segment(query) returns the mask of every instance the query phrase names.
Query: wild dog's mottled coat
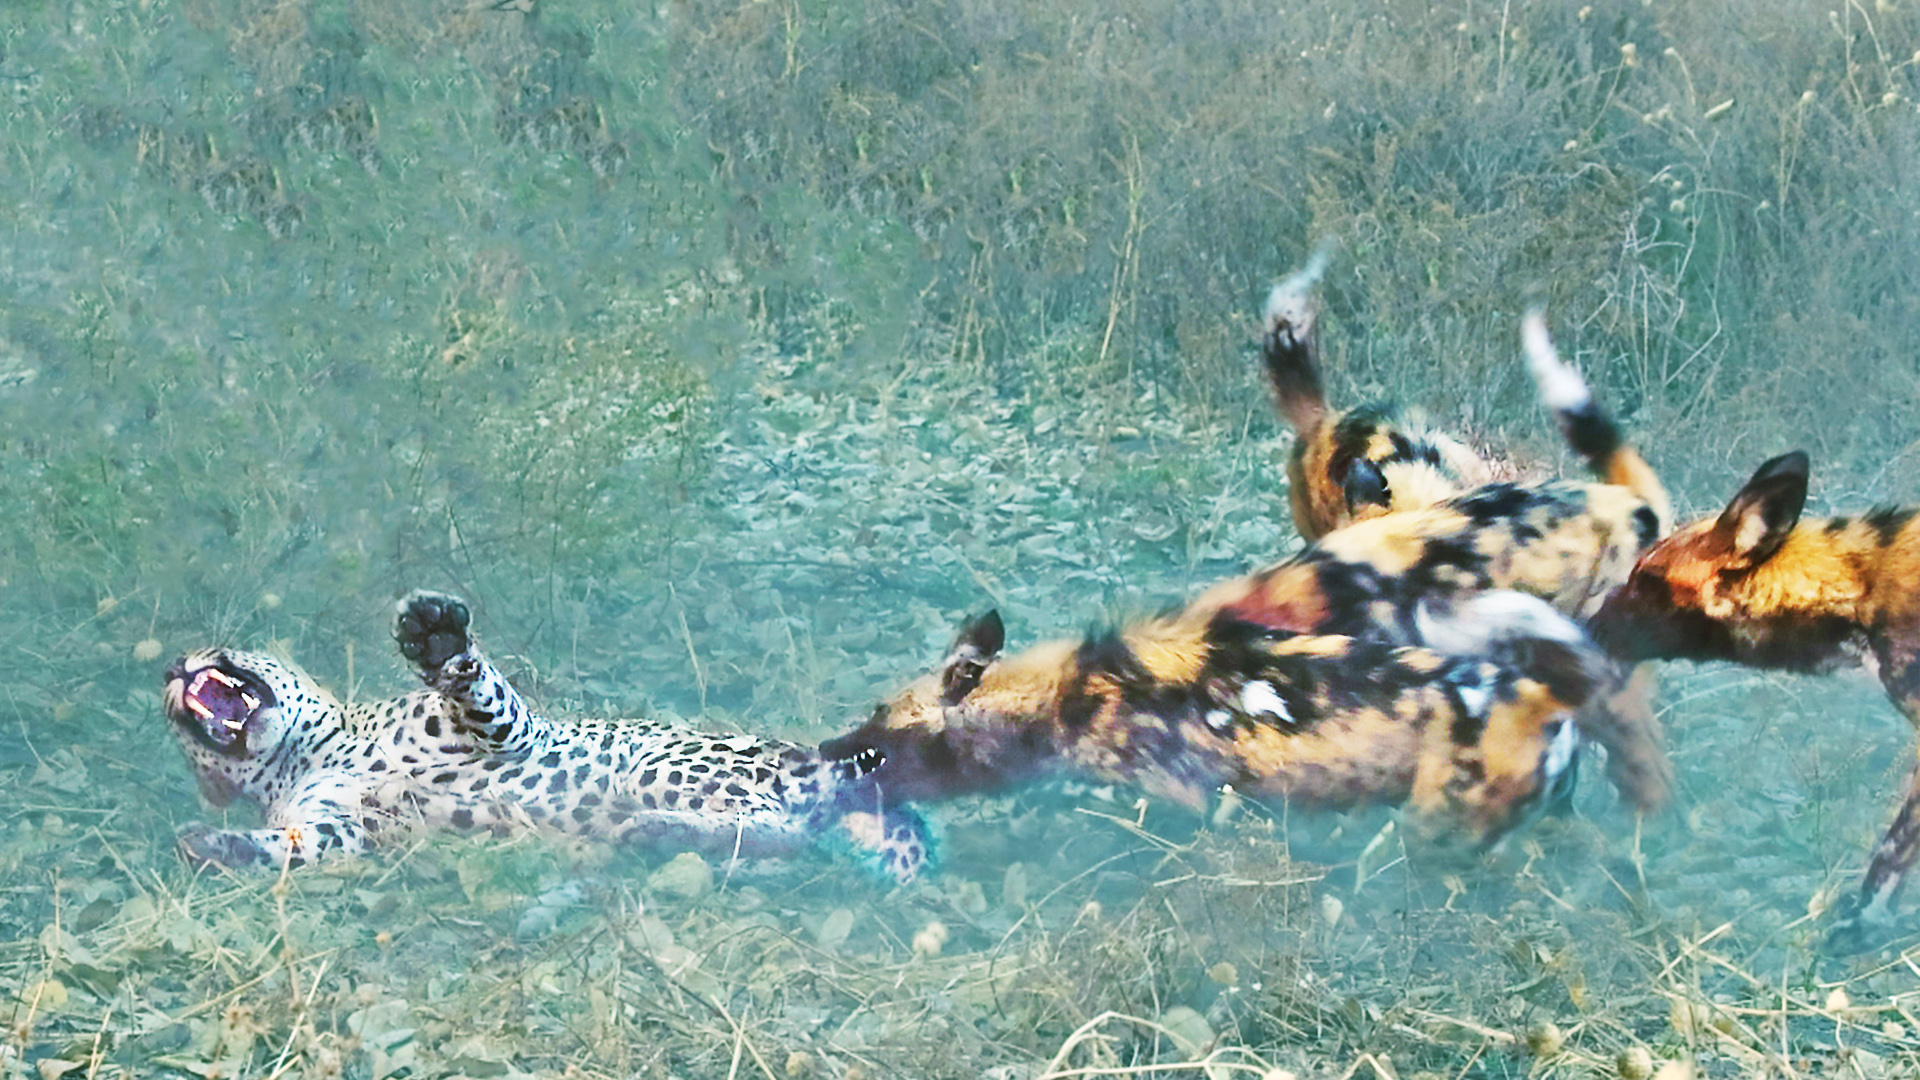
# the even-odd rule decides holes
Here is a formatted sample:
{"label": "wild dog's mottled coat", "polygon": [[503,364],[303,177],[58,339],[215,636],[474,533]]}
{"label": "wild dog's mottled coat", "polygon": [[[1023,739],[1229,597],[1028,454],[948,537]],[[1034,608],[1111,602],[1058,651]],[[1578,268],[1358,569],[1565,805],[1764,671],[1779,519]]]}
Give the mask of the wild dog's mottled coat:
{"label": "wild dog's mottled coat", "polygon": [[[1295,523],[1302,535],[1336,558],[1369,562],[1385,575],[1438,573],[1466,588],[1515,588],[1543,597],[1570,615],[1588,615],[1609,590],[1623,581],[1637,554],[1671,527],[1671,504],[1660,480],[1593,397],[1586,381],[1557,355],[1540,311],[1529,312],[1522,324],[1523,349],[1543,402],[1555,414],[1571,448],[1585,460],[1601,483],[1462,483],[1477,473],[1457,441],[1402,429],[1387,411],[1373,405],[1335,416],[1326,407],[1312,353],[1311,285],[1324,265],[1319,256],[1306,270],[1276,287],[1267,307],[1266,361],[1282,411],[1300,434],[1289,471]],[[1393,513],[1429,509],[1454,512],[1421,518]],[[1479,569],[1462,577],[1451,564],[1473,562]],[[1391,516],[1389,525],[1347,529]],[[1399,482],[1375,482],[1392,469]]]}
{"label": "wild dog's mottled coat", "polygon": [[[865,727],[823,748],[831,755],[878,749],[889,758],[876,775],[895,798],[931,798],[993,788],[1062,764],[1192,800],[1199,777],[1329,802],[1392,798],[1401,790],[1384,778],[1417,772],[1405,750],[1410,730],[1431,731],[1433,688],[1448,679],[1431,671],[1409,683],[1407,666],[1430,639],[1419,617],[1424,605],[1463,605],[1495,588],[1519,588],[1570,612],[1586,611],[1627,573],[1638,553],[1663,531],[1665,498],[1650,470],[1640,470],[1641,491],[1608,484],[1491,485],[1425,510],[1395,513],[1346,527],[1285,564],[1213,587],[1177,615],[1132,626],[1119,635],[1045,645],[989,666],[1001,647],[998,632],[964,634],[950,662],[879,709]],[[1281,684],[1328,687],[1321,715],[1337,717],[1308,731],[1268,723],[1223,759],[1186,719],[1205,702],[1230,706],[1237,686]],[[1659,806],[1667,797],[1671,773],[1650,710],[1592,710],[1581,729],[1607,747],[1614,783],[1639,807]],[[1598,467],[1636,456],[1587,396],[1568,394],[1561,379],[1556,410],[1570,428],[1588,428]],[[1510,763],[1537,758],[1531,737],[1504,744],[1502,731],[1530,729],[1525,723],[1510,729],[1496,723],[1458,744]],[[1258,665],[1303,650],[1323,668],[1261,675]],[[1241,672],[1222,683],[1202,674],[1222,665]],[[1563,374],[1551,364],[1536,362],[1536,373]],[[1265,642],[1257,655],[1240,643]],[[1366,718],[1395,717],[1385,728]]]}
{"label": "wild dog's mottled coat", "polygon": [[[1719,515],[1681,528],[1642,556],[1625,586],[1606,602],[1591,623],[1595,635],[1611,653],[1629,659],[1723,660],[1759,667],[1819,672],[1866,663],[1875,669],[1889,697],[1910,722],[1920,727],[1920,510],[1882,507],[1857,517],[1802,520],[1809,470],[1807,455],[1795,451],[1765,462]],[[1854,949],[1871,945],[1892,917],[1891,902],[1920,857],[1920,775],[1917,768],[1888,830],[1874,850],[1859,893],[1847,902],[1832,935],[1835,948]]]}
{"label": "wild dog's mottled coat", "polygon": [[[1236,619],[1282,632],[1370,636],[1403,644],[1422,643],[1412,620],[1422,601],[1469,596],[1486,589],[1514,589],[1539,597],[1570,616],[1588,616],[1629,574],[1636,560],[1670,525],[1668,498],[1657,477],[1594,401],[1586,383],[1554,351],[1539,313],[1530,313],[1522,330],[1531,372],[1574,447],[1607,482],[1498,483],[1484,486],[1423,509],[1385,514],[1339,528],[1286,563],[1216,586],[1194,602],[1193,609],[1221,611]],[[1618,678],[1582,726],[1608,749],[1609,775],[1627,798],[1641,808],[1659,807],[1670,797],[1671,773],[1659,727],[1642,692]]]}
{"label": "wild dog's mottled coat", "polygon": [[1278,631],[1203,605],[1076,641],[1056,641],[1001,659],[1002,625],[992,613],[965,628],[946,662],[880,707],[866,725],[821,747],[830,758],[877,753],[885,759],[872,776],[891,798],[934,799],[987,791],[1058,771],[1123,783],[1196,807],[1223,783],[1244,794],[1321,807],[1405,802],[1424,820],[1487,842],[1512,827],[1567,777],[1578,736],[1571,716],[1594,692],[1601,665],[1577,628],[1535,598],[1496,591],[1429,618],[1465,655],[1338,635],[1302,635]]}

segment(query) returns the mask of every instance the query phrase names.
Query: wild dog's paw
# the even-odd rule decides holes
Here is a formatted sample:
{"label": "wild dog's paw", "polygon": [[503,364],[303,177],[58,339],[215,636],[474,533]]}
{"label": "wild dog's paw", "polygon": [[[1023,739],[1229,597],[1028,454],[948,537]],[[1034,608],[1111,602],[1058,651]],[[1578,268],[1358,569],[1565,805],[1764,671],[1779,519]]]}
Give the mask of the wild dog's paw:
{"label": "wild dog's paw", "polygon": [[1857,894],[1842,901],[1834,908],[1835,920],[1825,940],[1824,951],[1831,956],[1851,956],[1878,950],[1902,935],[1903,926],[1885,913],[1878,914],[1862,903]]}
{"label": "wild dog's paw", "polygon": [[467,605],[460,599],[448,594],[424,590],[414,590],[396,604],[394,638],[403,656],[421,669],[423,676],[431,680],[450,659],[468,651],[471,641],[468,631],[471,616]]}

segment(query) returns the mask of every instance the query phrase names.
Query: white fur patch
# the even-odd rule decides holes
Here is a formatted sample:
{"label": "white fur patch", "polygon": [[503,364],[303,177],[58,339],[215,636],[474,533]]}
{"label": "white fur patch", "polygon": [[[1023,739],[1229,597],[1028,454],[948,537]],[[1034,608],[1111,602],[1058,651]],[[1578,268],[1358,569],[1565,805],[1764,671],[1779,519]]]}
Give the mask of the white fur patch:
{"label": "white fur patch", "polygon": [[1250,716],[1270,715],[1285,721],[1293,719],[1284,701],[1272,684],[1262,681],[1255,681],[1244,684],[1240,697],[1240,707],[1242,712]]}
{"label": "white fur patch", "polygon": [[1563,720],[1552,737],[1542,759],[1542,769],[1544,777],[1549,784],[1572,765],[1579,743],[1579,737],[1576,727],[1571,721]]}
{"label": "white fur patch", "polygon": [[1535,381],[1544,405],[1557,413],[1577,411],[1588,407],[1592,400],[1590,388],[1582,376],[1561,358],[1553,345],[1542,310],[1535,308],[1527,312],[1522,325],[1522,340],[1530,372]]}
{"label": "white fur patch", "polygon": [[1492,689],[1483,680],[1470,683],[1456,683],[1456,692],[1468,715],[1477,719],[1485,719],[1492,697]]}
{"label": "white fur patch", "polygon": [[1735,550],[1744,554],[1757,548],[1766,537],[1770,527],[1762,513],[1755,509],[1748,512],[1741,517],[1733,542]]}
{"label": "white fur patch", "polygon": [[1424,602],[1415,611],[1415,626],[1423,642],[1436,650],[1453,655],[1471,656],[1483,653],[1495,642],[1525,637],[1545,638],[1573,645],[1583,644],[1585,637],[1579,626],[1537,597],[1515,591],[1493,589],[1481,593],[1437,611]]}
{"label": "white fur patch", "polygon": [[1306,265],[1274,286],[1263,308],[1263,327],[1268,334],[1283,322],[1301,331],[1311,328],[1314,313],[1311,303],[1311,294],[1314,287],[1324,275],[1331,259],[1331,243],[1323,243],[1317,247]]}

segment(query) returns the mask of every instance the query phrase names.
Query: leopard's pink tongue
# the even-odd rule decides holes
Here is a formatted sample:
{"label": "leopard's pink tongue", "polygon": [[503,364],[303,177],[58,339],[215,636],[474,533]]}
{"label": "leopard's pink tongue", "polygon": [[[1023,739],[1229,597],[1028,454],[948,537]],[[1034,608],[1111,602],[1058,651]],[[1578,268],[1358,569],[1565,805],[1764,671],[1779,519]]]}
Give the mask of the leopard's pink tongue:
{"label": "leopard's pink tongue", "polygon": [[249,715],[260,705],[260,699],[247,690],[242,682],[214,668],[206,668],[196,674],[186,688],[183,698],[184,705],[204,720],[217,720],[232,731],[242,729]]}

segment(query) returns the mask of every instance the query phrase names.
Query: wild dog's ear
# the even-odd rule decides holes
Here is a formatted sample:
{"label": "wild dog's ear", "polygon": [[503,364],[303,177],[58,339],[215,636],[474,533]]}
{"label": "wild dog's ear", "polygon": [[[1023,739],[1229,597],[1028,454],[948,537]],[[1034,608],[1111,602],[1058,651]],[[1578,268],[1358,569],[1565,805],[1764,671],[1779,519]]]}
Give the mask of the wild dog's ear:
{"label": "wild dog's ear", "polygon": [[1378,506],[1384,509],[1391,509],[1391,496],[1388,483],[1377,465],[1367,458],[1361,457],[1354,460],[1342,482],[1344,497],[1350,512],[1365,506]]}
{"label": "wild dog's ear", "polygon": [[996,610],[991,609],[963,625],[940,669],[941,689],[940,701],[944,705],[956,704],[977,688],[986,667],[997,656],[1004,644],[1004,625]]}
{"label": "wild dog's ear", "polygon": [[1715,525],[1715,531],[1725,537],[1735,553],[1755,564],[1763,562],[1775,553],[1799,521],[1807,494],[1809,459],[1803,451],[1792,451],[1764,462],[1748,482],[1733,498]]}

